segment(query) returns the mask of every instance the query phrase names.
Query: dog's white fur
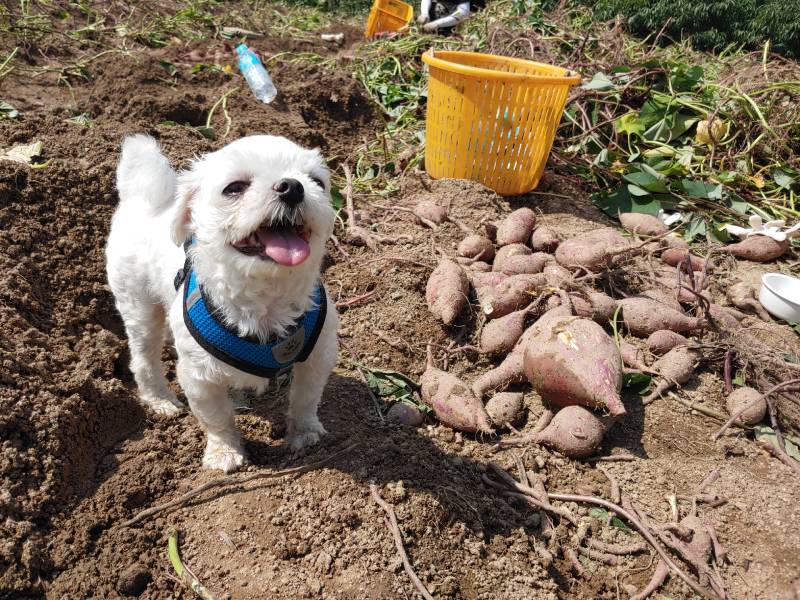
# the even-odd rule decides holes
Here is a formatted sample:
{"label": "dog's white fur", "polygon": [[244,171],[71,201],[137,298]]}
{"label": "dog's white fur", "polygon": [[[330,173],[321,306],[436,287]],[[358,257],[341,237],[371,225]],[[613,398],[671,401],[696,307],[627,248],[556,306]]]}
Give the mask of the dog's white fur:
{"label": "dog's white fur", "polygon": [[[177,377],[194,414],[207,433],[203,467],[231,472],[246,461],[228,393],[228,388],[252,388],[261,393],[269,381],[246,373],[216,359],[197,344],[183,322],[181,294],[174,290],[173,279],[185,260],[182,243],[191,233],[196,240],[191,251],[195,275],[226,322],[244,335],[254,335],[265,341],[273,333],[281,334],[312,305],[312,294],[318,277],[327,239],[332,235],[335,216],[331,206],[329,174],[320,152],[301,148],[283,137],[247,136],[195,161],[189,170],[176,175],[152,138],[137,134],[125,139],[116,178],[120,201],[113,218],[106,250],[108,279],[127,332],[133,372],[142,404],[160,414],[173,415],[181,410],[174,393],[169,389],[160,360],[168,322],[177,353]],[[325,432],[316,412],[325,385],[337,359],[338,315],[329,299],[326,320],[314,350],[305,362],[294,364],[287,419],[287,437],[292,448],[296,449],[316,443]],[[310,234],[311,255],[300,265],[289,267],[238,252],[231,244],[246,237],[266,221],[280,218],[287,207],[279,201],[273,187],[281,178],[297,178],[305,190],[304,201],[297,207]],[[241,179],[251,183],[240,197],[233,199],[221,193],[225,186]]]}

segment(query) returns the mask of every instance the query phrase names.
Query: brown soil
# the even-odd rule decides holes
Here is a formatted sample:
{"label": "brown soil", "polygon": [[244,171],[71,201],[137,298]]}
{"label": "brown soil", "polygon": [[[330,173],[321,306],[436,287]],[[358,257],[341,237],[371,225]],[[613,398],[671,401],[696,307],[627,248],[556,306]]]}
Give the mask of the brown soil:
{"label": "brown soil", "polygon": [[[0,122],[0,148],[41,139],[48,165],[40,170],[0,161],[0,570],[0,598],[192,598],[174,578],[165,550],[169,528],[178,529],[183,559],[218,598],[416,598],[405,575],[380,510],[370,498],[368,484],[372,481],[395,507],[406,547],[419,576],[436,598],[618,598],[628,585],[643,586],[651,574],[650,557],[629,558],[614,568],[587,561],[592,579],[578,580],[560,559],[547,567],[535,550],[544,543],[532,512],[487,490],[479,480],[489,461],[512,465],[513,449],[495,453],[489,441],[429,423],[416,430],[381,422],[345,348],[322,401],[321,418],[331,435],[304,456],[291,456],[282,445],[285,393],[272,390],[237,417],[254,470],[271,471],[318,460],[355,441],[359,447],[322,469],[288,481],[262,482],[206,494],[187,505],[123,530],[114,526],[144,508],[166,501],[217,476],[199,469],[204,436],[191,415],[171,420],[146,415],[136,402],[121,324],[105,283],[103,245],[115,203],[114,172],[121,136],[137,130],[156,135],[175,165],[184,165],[194,154],[223,146],[224,119],[218,111],[213,122],[218,139],[210,141],[185,126],[159,124],[166,120],[200,126],[220,95],[238,85],[227,106],[233,124],[227,140],[259,131],[283,135],[341,158],[383,126],[364,91],[348,75],[278,61],[271,69],[283,100],[267,107],[257,103],[234,75],[207,72],[171,79],[158,62],[165,58],[178,65],[192,51],[231,54],[232,45],[217,43],[137,53],[136,61],[106,58],[92,65],[94,81],[74,85],[72,96],[64,86],[14,77],[2,96],[22,111],[18,122]],[[656,519],[668,520],[668,493],[689,494],[714,467],[722,474],[712,490],[729,501],[719,508],[702,510],[729,551],[729,561],[721,570],[731,598],[793,598],[792,581],[800,576],[798,486],[792,472],[741,436],[711,443],[715,423],[666,398],[644,410],[636,395],[624,397],[630,414],[608,434],[602,453],[629,451],[641,460],[607,465],[630,495]],[[423,299],[427,269],[396,258],[434,265],[439,249],[451,254],[463,233],[450,223],[431,233],[407,215],[372,208],[357,198],[381,233],[411,235],[412,241],[371,251],[346,245],[347,259],[331,247],[324,281],[335,297],[343,300],[377,289],[370,301],[342,311],[344,341],[365,365],[420,375],[427,341],[468,343],[475,315],[466,316],[455,327],[443,329],[428,312]],[[550,173],[536,194],[510,202],[473,183],[431,180],[419,173],[409,176],[393,201],[409,207],[424,196],[450,205],[451,214],[472,227],[523,204],[540,209],[544,223],[566,236],[610,223],[563,177]],[[607,482],[590,464],[570,460],[533,446],[522,456],[527,467],[537,464],[551,490],[608,492]],[[684,387],[689,399],[723,409],[720,378],[705,373]],[[469,380],[491,363],[469,353],[448,367]],[[673,577],[661,593],[674,599],[693,595]],[[265,40],[252,45],[271,52],[293,49],[285,40]],[[90,129],[63,121],[76,112],[87,112],[95,121]],[[596,521],[596,535],[610,541],[628,536]],[[798,339],[784,326],[779,342],[800,355]],[[542,408],[537,397],[528,396],[529,428]],[[739,273],[754,278],[761,269],[750,266]]]}

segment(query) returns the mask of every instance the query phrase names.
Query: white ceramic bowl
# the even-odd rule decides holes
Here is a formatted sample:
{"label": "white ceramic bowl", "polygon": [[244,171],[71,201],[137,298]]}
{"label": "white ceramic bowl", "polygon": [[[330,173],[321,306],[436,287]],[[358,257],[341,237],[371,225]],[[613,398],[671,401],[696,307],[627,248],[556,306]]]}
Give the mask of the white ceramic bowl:
{"label": "white ceramic bowl", "polygon": [[800,279],[779,273],[768,273],[762,276],[762,284],[759,295],[759,301],[769,313],[775,317],[794,323],[800,323]]}

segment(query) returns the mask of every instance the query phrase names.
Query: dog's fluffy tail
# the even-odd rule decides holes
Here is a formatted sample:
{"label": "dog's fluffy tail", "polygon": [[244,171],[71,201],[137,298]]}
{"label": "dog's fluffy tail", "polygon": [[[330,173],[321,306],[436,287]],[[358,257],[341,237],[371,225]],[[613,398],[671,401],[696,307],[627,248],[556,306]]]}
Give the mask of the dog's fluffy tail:
{"label": "dog's fluffy tail", "polygon": [[176,176],[167,159],[161,152],[157,143],[152,137],[142,134],[125,137],[122,146],[121,158],[117,170],[117,186],[121,203],[136,199],[141,199],[148,203],[151,209],[157,212],[171,205],[174,198],[176,186]]}

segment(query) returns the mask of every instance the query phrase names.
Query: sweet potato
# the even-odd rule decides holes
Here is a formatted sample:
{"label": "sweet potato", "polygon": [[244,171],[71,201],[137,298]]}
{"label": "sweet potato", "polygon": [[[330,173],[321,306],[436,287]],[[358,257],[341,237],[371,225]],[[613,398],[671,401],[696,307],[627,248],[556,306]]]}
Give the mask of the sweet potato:
{"label": "sweet potato", "polygon": [[556,261],[561,265],[567,268],[579,267],[589,271],[597,271],[607,266],[612,255],[631,245],[630,241],[615,229],[607,228],[600,228],[564,241],[559,245],[555,252]]}
{"label": "sweet potato", "polygon": [[743,311],[750,312],[755,312],[759,318],[765,321],[769,321],[773,320],[757,299],[758,290],[753,286],[744,282],[737,282],[729,287],[726,291],[726,295],[729,301],[737,308]]}
{"label": "sweet potato", "polygon": [[622,362],[619,350],[613,339],[596,322],[576,317],[559,317],[542,322],[538,321],[530,328],[535,333],[526,341],[523,362],[526,377],[543,399],[556,406],[578,405],[606,409],[613,415],[625,415],[625,409],[619,398],[622,378]]}
{"label": "sweet potato", "polygon": [[495,251],[493,243],[486,237],[476,234],[471,234],[464,238],[459,244],[457,250],[457,254],[462,257],[471,258],[477,258],[488,263],[492,262],[495,255]]}
{"label": "sweet potato", "polygon": [[426,301],[432,314],[446,325],[452,324],[467,304],[469,289],[469,283],[463,269],[456,263],[448,259],[443,259],[433,272],[428,280],[426,288]]}
{"label": "sweet potato", "polygon": [[709,306],[709,312],[714,320],[717,321],[717,324],[729,330],[735,330],[741,327],[739,320],[729,308],[721,306],[715,303],[711,303]]}
{"label": "sweet potato", "polygon": [[620,339],[619,348],[621,357],[624,364],[628,367],[642,371],[649,370],[645,363],[644,352],[638,347],[623,339]]}
{"label": "sweet potato", "polygon": [[[677,248],[668,248],[661,253],[661,261],[670,266],[675,267],[682,262],[688,257],[692,271],[702,271],[706,260],[704,259],[692,254],[686,250]],[[712,264],[709,261],[709,270]]]}
{"label": "sweet potato", "polygon": [[[522,335],[512,350],[498,366],[484,373],[475,380],[472,385],[472,391],[476,397],[481,398],[490,390],[499,389],[510,384],[523,382],[525,378],[523,367],[523,359],[526,342],[536,331],[532,325]],[[558,307],[545,313],[536,323],[543,323],[565,316],[569,316],[564,307]]]}
{"label": "sweet potato", "polygon": [[[568,295],[572,308],[572,314],[584,318],[589,318],[602,325],[608,324],[612,319],[617,306],[617,302],[602,292],[589,292],[584,294],[577,292],[570,292]],[[547,304],[547,308],[552,308],[561,304],[561,297],[554,295],[549,298]]]}
{"label": "sweet potato", "polygon": [[646,405],[660,397],[667,391],[676,385],[681,385],[689,381],[695,371],[700,355],[697,350],[686,347],[676,347],[671,350],[661,357],[650,367],[661,375],[654,380],[655,384],[650,394],[641,401]]}
{"label": "sweet potato", "polygon": [[471,271],[478,272],[486,273],[487,272],[491,272],[492,268],[492,265],[486,262],[480,261],[474,261],[469,264],[467,268]]}
{"label": "sweet potato", "polygon": [[678,300],[674,291],[668,292],[661,289],[648,289],[637,295],[651,299],[665,306],[680,312],[683,308]]}
{"label": "sweet potato", "polygon": [[514,256],[523,255],[532,255],[532,250],[523,244],[509,244],[511,245],[504,246],[498,249],[495,255],[493,266],[494,271],[502,271],[505,261]]}
{"label": "sweet potato", "polygon": [[440,422],[455,429],[470,432],[481,432],[490,433],[492,430],[489,423],[489,418],[482,403],[471,392],[467,384],[457,377],[440,370],[433,366],[431,355],[429,351],[427,368],[420,379],[420,394],[424,402],[433,410]]}
{"label": "sweet potato", "polygon": [[552,260],[552,256],[545,253],[538,252],[531,254],[521,254],[508,257],[502,261],[502,268],[498,270],[510,275],[540,273],[548,262]]}
{"label": "sweet potato", "polygon": [[619,213],[619,219],[623,228],[632,233],[647,236],[658,236],[667,233],[668,229],[665,224],[656,217],[652,215],[641,213]]}
{"label": "sweet potato", "polygon": [[406,402],[400,401],[391,406],[389,410],[386,414],[387,421],[407,426],[417,427],[423,423],[425,417],[422,412],[415,406]]}
{"label": "sweet potato", "polygon": [[536,223],[536,215],[531,209],[523,207],[514,211],[503,220],[497,227],[496,241],[499,246],[505,246],[511,244],[528,242]]}
{"label": "sweet potato", "polygon": [[665,354],[677,346],[689,345],[690,341],[682,335],[673,331],[667,330],[659,330],[652,333],[647,339],[647,346],[649,351],[656,355],[661,355]]}
{"label": "sweet potato", "polygon": [[666,329],[680,333],[689,333],[703,327],[703,320],[691,317],[672,309],[649,298],[639,296],[622,299],[618,302],[622,308],[622,315],[624,323],[629,331],[637,337],[646,337],[658,330]]}
{"label": "sweet potato", "polygon": [[559,246],[560,240],[556,233],[548,227],[537,227],[531,235],[530,245],[533,250],[539,252],[545,252],[552,253]]}
{"label": "sweet potato", "polygon": [[524,406],[522,393],[508,392],[501,392],[493,396],[486,404],[486,411],[490,418],[492,424],[498,428],[504,428],[509,426],[518,426],[523,415]]}
{"label": "sweet potato", "polygon": [[415,207],[413,211],[415,216],[417,216],[423,223],[426,221],[439,225],[446,221],[448,217],[447,209],[431,200],[421,200]]}
{"label": "sweet potato", "polygon": [[766,402],[761,393],[757,390],[750,387],[740,387],[733,391],[728,397],[726,401],[726,405],[728,412],[732,415],[750,404],[750,407],[737,418],[736,422],[743,425],[752,426],[761,422],[764,418],[767,408]]}
{"label": "sweet potato", "polygon": [[512,350],[524,331],[526,318],[530,311],[530,306],[501,317],[488,321],[481,331],[480,344],[481,350],[490,355],[504,354]]}
{"label": "sweet potato", "polygon": [[725,246],[724,250],[728,252],[737,258],[757,262],[770,262],[780,257],[789,249],[790,245],[789,239],[781,242],[775,240],[769,237],[761,235],[753,235],[738,243]]}
{"label": "sweet potato", "polygon": [[488,319],[495,319],[509,314],[529,304],[547,284],[546,277],[542,272],[535,274],[523,274],[510,276],[506,279],[491,289],[481,302],[482,310]]}
{"label": "sweet potato", "polygon": [[689,249],[690,245],[682,238],[673,233],[671,233],[663,238],[663,242],[668,248]]}
{"label": "sweet potato", "polygon": [[572,276],[571,272],[560,265],[553,263],[549,263],[544,267],[543,272],[547,276],[548,285],[557,288],[562,287],[565,283],[571,280]]}
{"label": "sweet potato", "polygon": [[496,286],[510,277],[504,273],[490,271],[490,272],[468,272],[478,303],[482,305],[484,301],[488,299],[493,292]]}
{"label": "sweet potato", "polygon": [[589,411],[579,406],[567,406],[557,412],[548,426],[535,437],[537,442],[570,458],[575,459],[584,458],[595,454],[601,447],[606,428],[601,420]]}

